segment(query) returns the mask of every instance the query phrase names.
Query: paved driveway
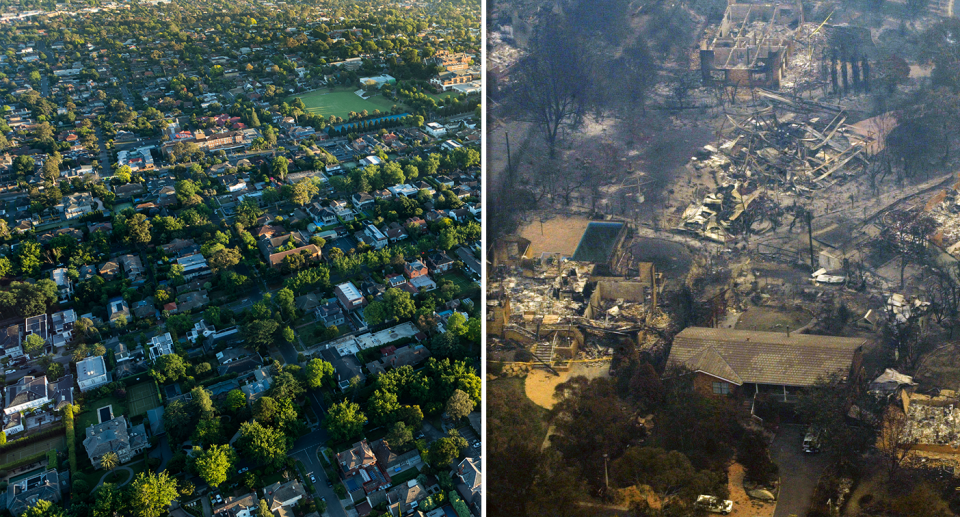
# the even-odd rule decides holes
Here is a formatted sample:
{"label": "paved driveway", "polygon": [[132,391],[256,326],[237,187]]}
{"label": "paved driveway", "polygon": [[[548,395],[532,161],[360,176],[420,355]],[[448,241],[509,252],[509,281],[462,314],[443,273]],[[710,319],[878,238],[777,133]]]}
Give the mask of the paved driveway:
{"label": "paved driveway", "polygon": [[781,491],[774,517],[788,517],[792,515],[804,515],[808,508],[818,480],[830,460],[825,454],[805,454],[802,450],[802,442],[806,427],[797,425],[782,425],[779,432],[771,446],[771,452],[773,459],[778,465],[781,478]]}

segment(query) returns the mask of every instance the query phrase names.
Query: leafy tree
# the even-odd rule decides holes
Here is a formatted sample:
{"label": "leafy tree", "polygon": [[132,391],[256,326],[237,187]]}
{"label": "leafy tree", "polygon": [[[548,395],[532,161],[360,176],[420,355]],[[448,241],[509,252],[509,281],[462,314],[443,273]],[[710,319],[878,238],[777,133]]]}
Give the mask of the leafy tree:
{"label": "leafy tree", "polygon": [[65,514],[62,508],[57,505],[46,500],[40,499],[32,506],[27,509],[20,517],[64,517]]}
{"label": "leafy tree", "polygon": [[34,276],[39,270],[41,262],[41,248],[40,244],[34,241],[23,241],[17,250],[16,254],[21,272],[26,276]]}
{"label": "leafy tree", "polygon": [[114,484],[109,483],[105,483],[95,489],[94,496],[94,502],[91,511],[92,517],[115,517],[119,515],[130,515],[127,511],[127,501],[121,489]]}
{"label": "leafy tree", "polygon": [[195,411],[204,419],[209,419],[214,416],[215,410],[210,392],[201,386],[197,386],[191,390],[191,404]]}
{"label": "leafy tree", "polygon": [[273,513],[272,513],[266,500],[262,498],[259,503],[259,506],[257,510],[257,517],[273,517]]}
{"label": "leafy tree", "polygon": [[458,389],[456,389],[447,402],[446,412],[451,419],[458,421],[467,416],[472,412],[475,405],[473,400],[464,392]]}
{"label": "leafy tree", "polygon": [[165,471],[158,473],[148,472],[141,472],[133,482],[129,491],[132,506],[140,517],[160,517],[165,514],[168,507],[178,496],[176,480]]}
{"label": "leafy tree", "polygon": [[213,253],[208,259],[208,263],[214,273],[217,273],[221,271],[232,267],[239,263],[242,256],[239,250],[235,248],[223,248]]}
{"label": "leafy tree", "polygon": [[292,371],[292,367],[286,367],[274,376],[273,380],[273,384],[268,394],[276,399],[282,399],[289,398],[294,399],[299,397],[305,392],[306,388],[301,380],[297,378]]}
{"label": "leafy tree", "polygon": [[416,306],[409,292],[396,288],[388,288],[384,294],[384,300],[388,309],[388,313],[391,318],[403,319],[412,317],[416,310]]}
{"label": "leafy tree", "polygon": [[40,335],[31,333],[25,339],[23,343],[24,345],[24,351],[29,355],[35,357],[43,352],[45,341]]}
{"label": "leafy tree", "polygon": [[645,485],[651,487],[662,501],[675,500],[687,501],[694,500],[698,494],[713,494],[724,499],[727,495],[727,485],[723,474],[705,470],[697,471],[686,456],[679,452],[650,447],[633,447],[626,450],[625,454],[610,464],[610,479],[621,487]]}
{"label": "leafy tree", "polygon": [[367,412],[375,425],[384,425],[393,420],[395,412],[400,408],[396,394],[388,391],[378,390],[369,398],[367,405]]}
{"label": "leafy tree", "polygon": [[183,400],[175,400],[168,405],[164,412],[164,416],[165,428],[170,439],[172,445],[178,445],[187,439],[190,435],[192,430],[196,425],[199,418]]}
{"label": "leafy tree", "polygon": [[361,412],[359,405],[353,402],[347,400],[331,405],[326,416],[324,424],[330,436],[336,441],[345,441],[359,436],[361,432],[366,419],[365,415]]}
{"label": "leafy tree", "polygon": [[151,369],[152,375],[156,378],[159,383],[174,382],[182,378],[186,375],[186,371],[187,365],[183,358],[176,354],[168,354],[158,357],[155,361]]}
{"label": "leafy tree", "polygon": [[264,426],[256,421],[241,423],[239,445],[241,452],[258,462],[273,467],[279,467],[284,462],[290,445],[288,440],[280,431],[273,428]]}
{"label": "leafy tree", "polygon": [[296,318],[296,313],[295,296],[292,290],[288,288],[284,288],[276,292],[275,301],[285,319],[291,320]]}
{"label": "leafy tree", "polygon": [[215,488],[227,480],[229,474],[236,460],[236,456],[230,445],[214,445],[205,451],[201,451],[196,447],[194,448],[193,469],[207,484]]}
{"label": "leafy tree", "polygon": [[247,406],[247,401],[246,396],[240,389],[234,389],[227,393],[224,403],[224,409],[233,413],[237,413]]}
{"label": "leafy tree", "polygon": [[243,333],[246,341],[261,351],[272,345],[274,341],[273,336],[279,327],[279,324],[273,320],[255,320],[243,326]]}
{"label": "leafy tree", "polygon": [[271,171],[272,175],[282,181],[287,177],[288,171],[289,160],[282,156],[278,156],[274,158],[271,164]]}
{"label": "leafy tree", "polygon": [[368,304],[363,310],[363,316],[366,323],[372,326],[378,325],[382,323],[387,319],[388,309],[384,302],[374,301]]}
{"label": "leafy tree", "polygon": [[332,364],[319,358],[313,358],[307,364],[305,370],[305,380],[306,384],[309,389],[318,389],[327,383],[333,380],[335,370]]}
{"label": "leafy tree", "polygon": [[100,467],[106,470],[112,471],[114,469],[120,464],[118,455],[114,452],[111,451],[106,453],[101,457],[100,462]]}
{"label": "leafy tree", "polygon": [[403,422],[399,421],[392,425],[386,437],[386,441],[393,450],[401,449],[413,440],[413,434],[411,429],[406,426]]}
{"label": "leafy tree", "polygon": [[461,453],[468,445],[467,441],[454,430],[451,429],[448,436],[439,439],[433,442],[428,450],[425,458],[428,463],[435,468],[440,469],[448,468],[453,461],[458,458]]}
{"label": "leafy tree", "polygon": [[304,178],[293,185],[291,199],[293,203],[299,206],[303,206],[309,203],[319,192],[319,188],[314,182],[307,178]]}

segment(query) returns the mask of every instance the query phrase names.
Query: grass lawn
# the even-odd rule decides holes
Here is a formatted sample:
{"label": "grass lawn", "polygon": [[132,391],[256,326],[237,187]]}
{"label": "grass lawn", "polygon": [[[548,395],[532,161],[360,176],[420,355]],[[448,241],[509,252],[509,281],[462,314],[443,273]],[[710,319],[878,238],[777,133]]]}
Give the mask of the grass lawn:
{"label": "grass lawn", "polygon": [[97,412],[100,408],[110,405],[112,405],[113,416],[128,415],[128,409],[125,402],[114,396],[111,396],[86,402],[85,406],[86,409],[77,416],[76,423],[76,428],[81,435],[88,427],[99,423]]}
{"label": "grass lawn", "polygon": [[416,479],[419,474],[419,470],[415,467],[397,473],[396,475],[391,475],[391,481],[393,486],[404,484],[412,479]]}
{"label": "grass lawn", "polygon": [[437,277],[437,281],[438,285],[442,279],[450,280],[460,288],[460,292],[458,296],[461,298],[470,296],[474,290],[478,290],[479,286],[470,279],[458,271],[453,271]]}
{"label": "grass lawn", "polygon": [[128,392],[128,400],[130,412],[129,416],[131,417],[140,415],[160,405],[160,401],[155,382],[150,381],[131,386]]}
{"label": "grass lawn", "polygon": [[371,113],[375,110],[379,110],[388,114],[396,103],[381,96],[377,95],[369,99],[363,99],[354,93],[355,89],[351,87],[344,88],[342,87],[331,90],[326,88],[312,92],[290,96],[285,100],[289,102],[298,96],[302,99],[309,113],[320,114],[326,117],[337,116],[346,118],[350,112],[361,112],[365,110]]}
{"label": "grass lawn", "polygon": [[56,436],[44,440],[24,445],[3,453],[2,459],[0,463],[5,464],[20,460],[21,459],[54,449],[65,449],[65,436]]}

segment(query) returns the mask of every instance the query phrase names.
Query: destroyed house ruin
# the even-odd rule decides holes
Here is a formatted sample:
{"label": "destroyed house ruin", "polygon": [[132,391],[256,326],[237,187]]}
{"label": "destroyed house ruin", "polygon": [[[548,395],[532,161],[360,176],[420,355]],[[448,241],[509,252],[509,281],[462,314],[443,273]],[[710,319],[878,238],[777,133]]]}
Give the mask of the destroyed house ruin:
{"label": "destroyed house ruin", "polygon": [[732,2],[728,4],[722,21],[715,34],[701,42],[700,59],[704,84],[718,84],[742,86],[778,88],[793,47],[795,31],[803,22],[803,10],[800,2],[779,4]]}

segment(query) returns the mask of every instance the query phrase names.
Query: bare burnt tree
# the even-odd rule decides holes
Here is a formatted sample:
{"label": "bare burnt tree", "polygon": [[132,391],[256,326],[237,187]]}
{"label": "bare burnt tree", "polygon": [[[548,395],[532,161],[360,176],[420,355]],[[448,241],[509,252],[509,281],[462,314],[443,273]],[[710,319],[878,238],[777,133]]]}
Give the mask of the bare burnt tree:
{"label": "bare burnt tree", "polygon": [[910,264],[922,265],[927,262],[929,251],[929,237],[937,226],[936,221],[923,213],[916,211],[898,210],[886,214],[882,219],[882,236],[887,246],[896,251],[900,258],[900,289],[904,288],[906,267]]}
{"label": "bare burnt tree", "polygon": [[589,47],[561,16],[551,16],[545,22],[532,43],[531,53],[518,65],[517,88],[513,97],[516,106],[538,127],[548,146],[551,158],[556,155],[556,146],[562,130],[566,128],[573,129],[581,124],[589,106],[593,87]]}
{"label": "bare burnt tree", "polygon": [[892,404],[884,415],[878,434],[877,447],[883,457],[888,476],[892,479],[910,454],[913,441],[908,430],[908,418],[898,406]]}

